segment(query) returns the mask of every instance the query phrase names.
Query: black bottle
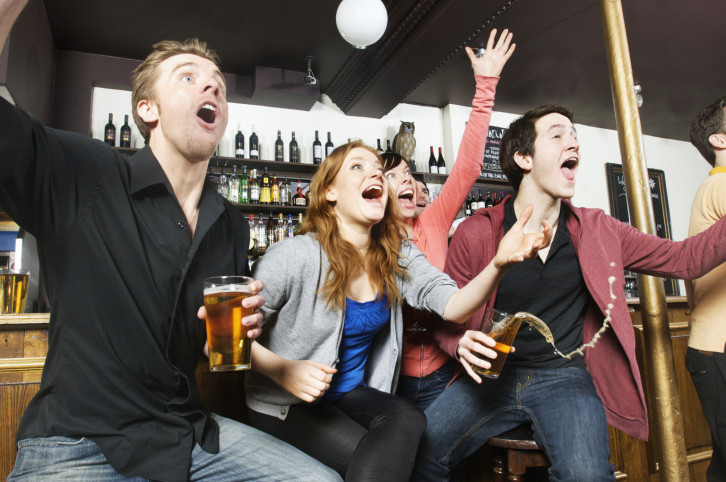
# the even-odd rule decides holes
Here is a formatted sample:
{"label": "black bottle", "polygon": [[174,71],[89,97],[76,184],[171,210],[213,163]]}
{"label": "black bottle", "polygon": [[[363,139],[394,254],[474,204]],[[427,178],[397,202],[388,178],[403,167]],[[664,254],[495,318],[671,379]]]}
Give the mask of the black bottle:
{"label": "black bottle", "polygon": [[275,142],[274,149],[275,154],[274,155],[274,160],[280,162],[284,162],[284,144],[281,138],[281,132],[279,129],[277,133],[277,138]]}
{"label": "black bottle", "polygon": [[334,146],[331,140],[331,134],[329,131],[327,134],[327,141],[325,145],[325,153],[326,157],[330,155],[334,149]]}
{"label": "black bottle", "polygon": [[299,153],[298,144],[295,138],[295,133],[293,130],[292,134],[292,138],[289,145],[289,162],[294,163],[300,163],[299,157]]}
{"label": "black bottle", "polygon": [[255,132],[254,125],[252,127],[252,133],[249,139],[249,151],[250,159],[259,159],[259,151],[258,138]]}
{"label": "black bottle", "polygon": [[104,142],[111,146],[115,146],[115,141],[116,131],[115,127],[113,123],[113,114],[109,112],[109,120],[104,129]]}
{"label": "black bottle", "polygon": [[239,124],[238,125],[238,131],[235,137],[235,158],[244,158],[245,153],[244,148],[244,136],[241,131]]}
{"label": "black bottle", "polygon": [[323,156],[322,155],[323,150],[322,149],[322,145],[318,137],[318,132],[316,129],[315,134],[315,139],[313,143],[313,164],[321,164]]}
{"label": "black bottle", "polygon": [[125,114],[124,123],[120,130],[120,147],[124,147],[127,148],[131,147],[131,129],[128,123],[128,115]]}

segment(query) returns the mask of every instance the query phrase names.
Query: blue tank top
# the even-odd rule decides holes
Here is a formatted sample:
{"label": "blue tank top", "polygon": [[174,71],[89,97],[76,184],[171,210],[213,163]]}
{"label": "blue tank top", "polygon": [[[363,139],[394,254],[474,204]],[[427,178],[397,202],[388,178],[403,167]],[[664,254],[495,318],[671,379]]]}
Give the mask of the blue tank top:
{"label": "blue tank top", "polygon": [[333,377],[330,388],[324,393],[324,398],[330,400],[336,400],[353,389],[365,385],[364,379],[366,366],[371,345],[376,335],[390,320],[390,310],[387,306],[388,301],[386,295],[379,299],[366,302],[358,302],[348,298],[346,302],[343,335],[339,349],[337,371]]}

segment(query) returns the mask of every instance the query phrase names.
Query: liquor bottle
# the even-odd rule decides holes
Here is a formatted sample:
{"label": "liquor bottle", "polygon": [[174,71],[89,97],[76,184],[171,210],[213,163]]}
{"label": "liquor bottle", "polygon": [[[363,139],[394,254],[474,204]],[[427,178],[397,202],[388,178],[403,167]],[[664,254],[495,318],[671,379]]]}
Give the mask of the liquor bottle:
{"label": "liquor bottle", "polygon": [[286,237],[286,226],[283,219],[283,214],[279,212],[277,223],[275,227],[275,241],[278,242],[284,240]]}
{"label": "liquor bottle", "polygon": [[298,144],[295,138],[295,133],[293,130],[292,134],[292,138],[289,145],[289,162],[294,163],[300,163]]}
{"label": "liquor bottle", "polygon": [[282,182],[279,187],[280,204],[286,206],[290,206],[290,192],[288,183],[287,178],[284,178]]}
{"label": "liquor bottle", "polygon": [[244,144],[244,136],[241,131],[239,122],[238,125],[238,130],[235,136],[235,158],[244,158],[245,153]]}
{"label": "liquor bottle", "polygon": [[267,224],[266,228],[267,244],[268,247],[275,243],[275,227],[271,211],[268,216]]}
{"label": "liquor bottle", "polygon": [[329,131],[327,134],[327,141],[325,145],[325,153],[326,157],[330,155],[334,149],[334,146],[331,140],[331,134]]}
{"label": "liquor bottle", "polygon": [[440,146],[438,149],[438,157],[437,164],[438,174],[442,174],[443,175],[447,174],[446,167],[443,156],[442,155],[442,149]]}
{"label": "liquor bottle", "polygon": [[433,149],[433,146],[430,146],[430,153],[429,160],[428,165],[429,163],[429,173],[438,173],[437,161],[436,160]]}
{"label": "liquor bottle", "polygon": [[228,194],[227,198],[230,202],[235,203],[239,203],[239,192],[240,180],[237,174],[237,167],[238,166],[234,165],[232,174],[229,178],[228,183]]}
{"label": "liquor bottle", "polygon": [[229,194],[229,185],[228,178],[226,174],[226,167],[222,167],[222,173],[219,178],[218,183],[218,193],[224,197],[224,198],[228,198]]}
{"label": "liquor bottle", "polygon": [[488,208],[493,206],[494,205],[493,200],[491,196],[490,192],[487,192],[485,200],[485,207]]}
{"label": "liquor bottle", "polygon": [[240,178],[239,193],[238,197],[240,203],[250,203],[249,182],[249,178],[247,174],[247,167],[243,165],[243,172]]}
{"label": "liquor bottle", "polygon": [[280,187],[276,175],[273,175],[273,181],[271,187],[271,203],[274,205],[281,205],[280,198]]}
{"label": "liquor bottle", "polygon": [[281,138],[281,132],[279,129],[277,132],[277,139],[274,146],[275,150],[274,160],[280,162],[284,162],[284,144]]}
{"label": "liquor bottle", "polygon": [[131,147],[131,129],[128,123],[128,115],[125,115],[124,119],[124,123],[120,130],[120,147],[124,147],[127,148]]}
{"label": "liquor bottle", "polygon": [[297,225],[295,229],[296,234],[297,232],[303,223],[303,215],[302,213],[298,213],[298,220]]}
{"label": "liquor bottle", "polygon": [[313,143],[313,164],[321,164],[323,156],[322,153],[323,151],[321,142],[319,141],[318,132],[316,129],[315,134],[315,139]]}
{"label": "liquor bottle", "polygon": [[250,136],[249,141],[250,159],[259,159],[259,149],[258,138],[255,132],[254,125],[252,125],[252,133]]}
{"label": "liquor bottle", "polygon": [[292,218],[292,213],[288,214],[288,218],[286,228],[286,236],[287,238],[291,238],[294,236],[295,230]]}
{"label": "liquor bottle", "polygon": [[115,141],[116,131],[115,127],[113,123],[113,114],[109,112],[109,120],[104,129],[104,142],[111,146],[115,146]]}
{"label": "liquor bottle", "polygon": [[387,143],[387,147],[385,153],[392,153],[391,145],[390,140],[387,140],[386,143]]}
{"label": "liquor bottle", "polygon": [[301,181],[299,179],[297,182],[297,192],[293,198],[293,205],[296,206],[303,206],[303,207],[307,205],[307,200],[303,194],[302,191]]}
{"label": "liquor bottle", "polygon": [[258,242],[259,251],[264,252],[267,246],[267,242],[266,227],[263,218],[263,214],[259,212],[256,226],[256,238]]}
{"label": "liquor bottle", "polygon": [[256,176],[251,176],[250,179],[249,189],[250,195],[250,203],[259,203],[260,197],[260,187],[259,182]]}
{"label": "liquor bottle", "polygon": [[267,168],[265,167],[262,178],[262,184],[261,182],[259,202],[261,204],[271,204],[271,190]]}
{"label": "liquor bottle", "polygon": [[497,197],[497,191],[493,192],[492,197],[493,202],[493,206],[495,206],[499,203]]}
{"label": "liquor bottle", "polygon": [[212,165],[211,160],[208,164],[207,177],[210,182],[214,185],[214,186],[216,190],[217,180],[216,176],[214,173],[214,169]]}
{"label": "liquor bottle", "polygon": [[248,252],[248,257],[253,257],[257,256],[258,252],[258,243],[256,237],[256,229],[254,217],[254,214],[249,214],[249,222],[250,234]]}
{"label": "liquor bottle", "polygon": [[465,201],[464,209],[465,211],[465,216],[468,217],[472,214],[472,197],[470,192]]}
{"label": "liquor bottle", "polygon": [[377,141],[377,151],[379,155],[383,154],[383,150],[382,150],[380,138],[378,138]]}

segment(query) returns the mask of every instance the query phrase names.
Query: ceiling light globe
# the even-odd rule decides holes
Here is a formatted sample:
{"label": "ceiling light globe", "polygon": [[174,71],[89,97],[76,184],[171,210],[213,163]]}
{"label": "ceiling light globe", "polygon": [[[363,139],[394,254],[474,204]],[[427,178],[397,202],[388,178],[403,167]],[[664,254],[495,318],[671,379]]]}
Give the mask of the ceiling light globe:
{"label": "ceiling light globe", "polygon": [[380,39],[386,29],[387,23],[387,12],[385,7],[381,0],[343,0],[338,7],[336,15],[336,21],[337,27],[342,37],[348,42],[356,48],[363,49]]}

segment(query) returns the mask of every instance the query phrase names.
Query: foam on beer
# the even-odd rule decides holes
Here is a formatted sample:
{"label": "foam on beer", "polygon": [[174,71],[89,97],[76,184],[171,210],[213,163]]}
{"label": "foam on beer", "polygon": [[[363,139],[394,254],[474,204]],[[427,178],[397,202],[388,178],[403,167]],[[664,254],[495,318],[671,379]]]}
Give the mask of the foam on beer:
{"label": "foam on beer", "polygon": [[204,289],[203,294],[205,297],[211,295],[224,293],[229,292],[237,292],[253,294],[248,285],[244,284],[231,284],[229,285],[222,285],[210,287]]}

